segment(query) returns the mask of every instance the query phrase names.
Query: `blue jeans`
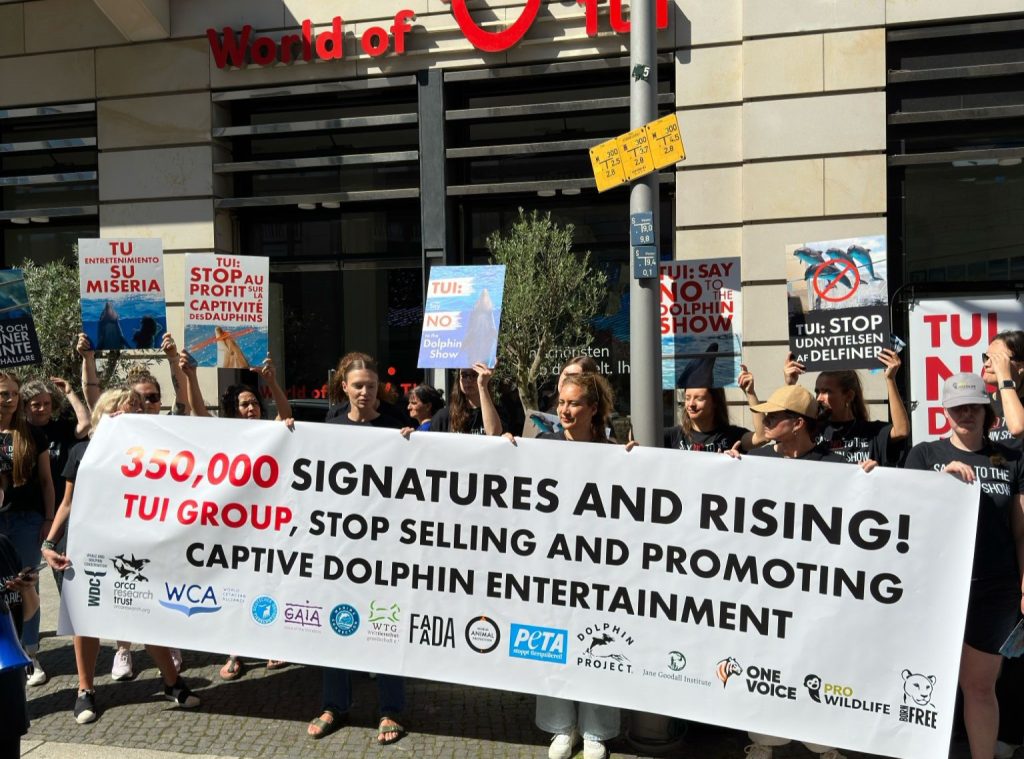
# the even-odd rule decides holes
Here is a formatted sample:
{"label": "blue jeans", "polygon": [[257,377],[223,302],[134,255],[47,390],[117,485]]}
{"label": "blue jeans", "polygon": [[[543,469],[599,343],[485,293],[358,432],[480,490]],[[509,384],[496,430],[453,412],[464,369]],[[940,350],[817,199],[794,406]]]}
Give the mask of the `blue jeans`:
{"label": "blue jeans", "polygon": [[[323,668],[323,707],[331,709],[339,714],[345,714],[349,712],[352,702],[351,671],[331,668]],[[378,674],[376,680],[378,691],[380,714],[389,716],[398,715],[404,710],[405,704],[404,678],[399,676]]]}
{"label": "blue jeans", "polygon": [[[42,515],[37,512],[8,512],[0,514],[0,533],[6,536],[12,543],[17,553],[21,567],[37,567],[41,561],[40,544],[40,533],[42,522]],[[25,621],[22,634],[22,643],[25,649],[33,657],[39,649],[39,638],[40,614],[38,610],[31,619]],[[39,587],[37,581],[36,588],[37,592]]]}

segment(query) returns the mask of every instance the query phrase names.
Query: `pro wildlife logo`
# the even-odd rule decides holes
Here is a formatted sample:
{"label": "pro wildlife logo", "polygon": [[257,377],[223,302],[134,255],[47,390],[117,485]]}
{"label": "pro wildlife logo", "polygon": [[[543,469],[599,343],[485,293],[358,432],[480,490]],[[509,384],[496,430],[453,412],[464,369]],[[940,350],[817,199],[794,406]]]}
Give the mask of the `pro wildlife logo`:
{"label": "pro wildlife logo", "polygon": [[148,582],[148,578],[142,574],[142,570],[151,560],[143,558],[136,558],[133,553],[129,560],[122,554],[114,557],[110,559],[113,566],[118,573],[123,581],[134,582]]}
{"label": "pro wildlife logo", "polygon": [[723,685],[724,690],[730,678],[734,676],[738,676],[742,674],[742,667],[734,657],[727,657],[716,664],[716,675]]}

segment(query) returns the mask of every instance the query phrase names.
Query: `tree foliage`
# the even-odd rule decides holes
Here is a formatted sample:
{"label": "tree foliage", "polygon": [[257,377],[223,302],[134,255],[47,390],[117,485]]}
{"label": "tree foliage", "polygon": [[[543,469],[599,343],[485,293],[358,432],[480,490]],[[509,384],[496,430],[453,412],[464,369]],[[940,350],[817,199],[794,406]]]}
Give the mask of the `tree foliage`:
{"label": "tree foliage", "polygon": [[590,323],[606,293],[606,275],[590,265],[590,252],[578,253],[573,251],[574,226],[568,225],[563,227],[552,221],[550,212],[542,216],[535,210],[527,214],[520,207],[518,218],[506,233],[496,232],[486,240],[494,263],[506,265],[506,270],[497,374],[514,379],[525,409],[539,408],[537,380],[549,350],[556,347],[584,347],[592,341]]}

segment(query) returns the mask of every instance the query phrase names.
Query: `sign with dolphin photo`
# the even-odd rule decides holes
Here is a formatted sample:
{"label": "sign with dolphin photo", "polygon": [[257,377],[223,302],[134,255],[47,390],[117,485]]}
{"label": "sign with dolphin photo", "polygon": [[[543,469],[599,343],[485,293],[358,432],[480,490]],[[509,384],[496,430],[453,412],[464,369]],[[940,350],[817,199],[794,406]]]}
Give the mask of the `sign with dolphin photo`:
{"label": "sign with dolphin photo", "polygon": [[664,262],[660,263],[660,323],[663,389],[672,389],[735,386],[740,367],[742,342],[740,328],[742,323],[740,259],[736,257]]}
{"label": "sign with dolphin photo", "polygon": [[0,272],[0,369],[24,365],[42,363],[42,357],[31,311],[23,272],[19,269],[5,269]]}
{"label": "sign with dolphin photo", "polygon": [[465,368],[479,362],[491,367],[495,366],[506,268],[503,264],[476,266],[436,266],[431,269],[428,285],[418,363],[418,368]]}
{"label": "sign with dolphin photo", "polygon": [[111,239],[78,239],[82,328],[96,351],[115,351],[125,349],[142,350],[159,348],[167,324],[163,267],[162,242],[160,238]]}
{"label": "sign with dolphin photo", "polygon": [[868,368],[879,369],[878,353],[890,347],[890,324],[888,304],[887,247],[885,234],[825,241],[800,243],[786,246],[786,261],[790,348],[796,359],[812,371]]}

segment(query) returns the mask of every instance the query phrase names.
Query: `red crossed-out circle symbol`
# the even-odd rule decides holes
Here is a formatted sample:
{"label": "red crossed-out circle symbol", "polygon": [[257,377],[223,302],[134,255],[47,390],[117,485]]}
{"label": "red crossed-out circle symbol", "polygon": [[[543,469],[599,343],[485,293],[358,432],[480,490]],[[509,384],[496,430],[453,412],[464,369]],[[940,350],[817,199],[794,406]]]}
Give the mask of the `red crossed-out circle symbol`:
{"label": "red crossed-out circle symbol", "polygon": [[455,19],[467,40],[476,48],[488,52],[499,52],[509,49],[519,42],[534,21],[538,12],[541,0],[526,0],[526,4],[519,18],[504,30],[499,32],[484,31],[472,18],[466,4],[467,0],[451,0],[451,8]]}
{"label": "red crossed-out circle symbol", "polygon": [[[841,302],[851,298],[858,288],[861,280],[858,268],[854,262],[845,260],[838,261],[830,260],[819,264],[815,269],[812,281],[814,290],[820,298],[832,302]],[[841,280],[847,273],[851,273],[853,277],[853,284],[846,293],[840,295],[830,294]],[[832,267],[839,271],[836,275],[822,290],[820,276],[824,270]]]}

